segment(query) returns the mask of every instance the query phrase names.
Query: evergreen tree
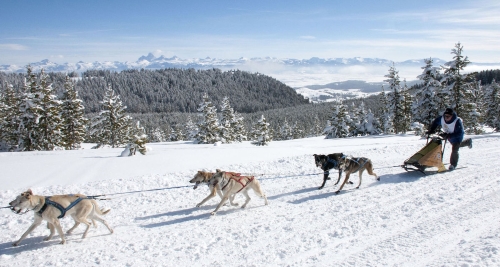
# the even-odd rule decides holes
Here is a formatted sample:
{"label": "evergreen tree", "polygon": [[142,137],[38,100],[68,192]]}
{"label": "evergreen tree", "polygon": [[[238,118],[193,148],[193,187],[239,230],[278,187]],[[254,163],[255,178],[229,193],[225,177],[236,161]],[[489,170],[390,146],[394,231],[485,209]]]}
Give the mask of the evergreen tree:
{"label": "evergreen tree", "polygon": [[339,101],[332,109],[333,113],[330,121],[330,125],[325,128],[324,131],[326,135],[325,139],[340,138],[344,138],[349,136],[350,132],[349,124],[350,118],[346,109],[342,102],[343,101]]}
{"label": "evergreen tree", "polygon": [[38,124],[38,128],[40,139],[38,142],[42,150],[53,150],[54,148],[62,146],[61,119],[60,115],[61,111],[61,101],[57,100],[57,97],[54,93],[52,86],[48,81],[48,76],[42,69],[40,80],[40,86],[39,86],[42,98],[40,103],[42,108]]}
{"label": "evergreen tree", "polygon": [[62,123],[61,127],[62,135],[62,143],[65,148],[69,150],[78,149],[80,148],[85,139],[87,120],[84,114],[84,106],[81,99],[79,99],[78,94],[74,87],[75,85],[67,75],[64,85],[64,94],[62,100],[61,115]]}
{"label": "evergreen tree", "polygon": [[491,127],[496,131],[500,131],[500,85],[494,79],[489,87],[488,86],[486,101],[485,106],[486,104],[486,109],[485,124]]}
{"label": "evergreen tree", "polygon": [[0,99],[0,142],[3,143],[5,150],[14,150],[17,145],[18,139],[17,130],[18,132],[20,117],[20,112],[19,110],[20,100],[16,92],[11,84],[5,84],[5,90]]}
{"label": "evergreen tree", "polygon": [[165,142],[166,140],[165,134],[164,131],[157,127],[155,128],[154,128],[150,135],[151,137],[151,141],[154,142]]}
{"label": "evergreen tree", "polygon": [[122,145],[128,143],[130,139],[131,117],[125,114],[126,106],[123,106],[119,95],[115,95],[115,91],[109,85],[104,98],[102,102],[101,100],[102,109],[98,116],[94,118],[91,129],[91,134],[96,137],[97,144],[96,148],[101,147],[104,145],[109,145],[114,148]]}
{"label": "evergreen tree", "polygon": [[401,88],[398,71],[396,69],[393,64],[389,70],[389,74],[385,75],[388,79],[384,80],[384,81],[389,83],[389,86],[391,93],[389,96],[389,111],[392,116],[392,121],[395,133],[405,133],[407,129],[405,126],[406,124],[405,109],[404,104],[405,102],[403,93],[401,92]]}
{"label": "evergreen tree", "polygon": [[470,62],[467,57],[462,56],[463,46],[459,43],[457,43],[451,53],[453,55],[453,60],[445,63],[444,80],[450,95],[450,106],[453,107],[458,115],[467,122],[469,121],[469,115],[471,111],[467,105],[471,100],[470,90],[471,84],[475,76],[475,73],[463,74],[463,70]]}
{"label": "evergreen tree", "polygon": [[196,136],[198,132],[198,129],[195,123],[192,121],[191,116],[188,116],[188,118],[184,128],[185,133],[184,135],[186,140],[192,141],[196,140]]}
{"label": "evergreen tree", "polygon": [[406,80],[404,80],[404,85],[402,89],[403,107],[403,112],[405,119],[403,122],[404,128],[404,132],[405,132],[410,129],[411,122],[413,121],[412,110],[411,108],[414,98],[410,93],[406,83]]}
{"label": "evergreen tree", "polygon": [[292,128],[290,126],[286,118],[284,118],[284,120],[282,124],[279,129],[279,132],[276,137],[277,137],[276,140],[292,140],[293,138]]}
{"label": "evergreen tree", "polygon": [[24,81],[20,98],[19,113],[20,111],[18,134],[18,150],[23,151],[27,151],[42,150],[42,146],[39,142],[41,138],[38,126],[39,121],[42,116],[43,108],[41,103],[43,96],[40,87],[37,82],[37,77],[32,71],[31,65],[27,65],[27,73]]}
{"label": "evergreen tree", "polygon": [[377,135],[381,133],[380,124],[379,120],[377,119],[371,111],[372,110],[368,110],[368,112],[366,115],[366,127],[365,127],[368,134],[373,135]]}
{"label": "evergreen tree", "polygon": [[309,135],[311,137],[319,136],[323,134],[323,129],[325,129],[321,126],[319,117],[317,116],[319,115],[315,115],[314,117],[312,129],[311,127]]}
{"label": "evergreen tree", "polygon": [[300,139],[306,137],[304,136],[304,132],[303,130],[298,123],[299,122],[295,122],[294,126],[292,128],[292,139]]}
{"label": "evergreen tree", "polygon": [[433,66],[433,60],[430,58],[425,60],[426,66],[422,67],[423,73],[416,77],[423,81],[423,87],[417,89],[415,97],[415,101],[413,101],[412,110],[413,110],[414,120],[429,126],[432,122],[439,114],[438,96],[437,91],[441,88],[441,83],[439,82],[440,76],[439,68]]}
{"label": "evergreen tree", "polygon": [[220,140],[219,134],[220,128],[217,116],[217,110],[209,100],[207,93],[203,97],[203,103],[200,104],[198,110],[201,114],[200,115],[200,120],[197,125],[199,130],[195,137],[196,143],[201,144],[212,144]]}
{"label": "evergreen tree", "polygon": [[222,116],[220,124],[220,134],[221,140],[225,143],[230,143],[234,142],[236,138],[235,133],[235,129],[233,128],[234,124],[235,118],[234,110],[231,108],[228,97],[224,97],[221,107]]}
{"label": "evergreen tree", "polygon": [[244,117],[239,114],[235,112],[234,117],[234,119],[231,124],[231,128],[233,129],[234,139],[234,141],[239,142],[241,142],[247,140],[246,132],[244,122],[243,123]]}
{"label": "evergreen tree", "polygon": [[381,128],[384,134],[389,134],[393,132],[394,132],[392,116],[390,109],[389,100],[383,86],[382,85],[382,90],[380,94],[379,95],[379,100],[381,104],[379,113],[381,114],[380,120]]}
{"label": "evergreen tree", "polygon": [[255,140],[251,143],[259,146],[268,145],[271,141],[271,137],[269,131],[269,123],[267,123],[265,118],[263,114],[260,120],[254,125],[253,134],[254,132]]}
{"label": "evergreen tree", "polygon": [[471,98],[471,102],[466,104],[466,110],[470,111],[468,115],[469,119],[468,123],[465,126],[465,132],[469,134],[480,134],[484,132],[483,127],[481,122],[483,110],[484,106],[483,101],[484,98],[483,89],[481,85],[481,81],[476,81],[472,87],[470,91]]}

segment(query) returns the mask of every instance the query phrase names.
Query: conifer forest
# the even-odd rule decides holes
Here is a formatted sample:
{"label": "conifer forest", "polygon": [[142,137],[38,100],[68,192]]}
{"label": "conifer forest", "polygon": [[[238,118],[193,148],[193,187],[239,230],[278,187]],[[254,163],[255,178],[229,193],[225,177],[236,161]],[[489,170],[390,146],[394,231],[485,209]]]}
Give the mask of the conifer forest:
{"label": "conifer forest", "polygon": [[322,135],[326,138],[343,138],[363,135],[398,134],[413,131],[417,134],[423,134],[430,123],[448,107],[452,107],[463,120],[467,134],[481,134],[485,128],[500,131],[500,69],[468,73],[463,70],[471,62],[464,54],[462,44],[457,43],[451,51],[452,59],[443,66],[434,66],[432,58],[426,59],[416,85],[408,86],[399,77],[397,66],[389,66],[380,94],[363,98],[339,99],[332,102],[312,103],[287,85],[269,76],[237,70],[223,71],[216,69],[201,70],[187,69],[128,70],[119,72],[104,70],[92,70],[81,73],[34,72],[30,66],[26,66],[26,73],[0,73],[0,151],[22,151],[68,149],[79,149],[81,143],[96,143],[95,148],[106,146],[116,147],[134,143],[177,141],[192,141],[196,144],[225,143],[251,141],[257,145],[266,145],[272,141],[287,140]]}

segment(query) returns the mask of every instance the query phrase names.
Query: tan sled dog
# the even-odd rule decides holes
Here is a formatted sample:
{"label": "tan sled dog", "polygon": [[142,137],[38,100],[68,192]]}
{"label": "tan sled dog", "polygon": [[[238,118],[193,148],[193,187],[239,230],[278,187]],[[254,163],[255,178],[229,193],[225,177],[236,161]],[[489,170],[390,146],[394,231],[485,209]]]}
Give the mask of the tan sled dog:
{"label": "tan sled dog", "polygon": [[248,190],[252,188],[256,194],[264,198],[265,202],[265,205],[268,205],[268,201],[266,196],[261,187],[259,181],[252,176],[241,176],[240,174],[232,172],[216,172],[212,177],[208,183],[214,186],[220,186],[223,193],[223,196],[221,201],[213,212],[211,212],[211,215],[215,215],[218,210],[223,206],[230,196],[235,197],[233,196],[240,192],[246,197],[246,201],[242,206],[244,209],[251,199],[248,194]]}
{"label": "tan sled dog", "polygon": [[[198,185],[201,183],[205,183],[209,186],[210,194],[204,199],[199,203],[195,207],[199,207],[209,200],[214,197],[218,194],[222,200],[222,192],[220,186],[221,185],[213,185],[208,183],[208,182],[212,177],[215,173],[213,172],[199,171],[195,174],[194,178],[189,181],[191,183],[195,183],[193,189],[197,189]],[[233,196],[229,198],[230,204],[233,206],[238,206],[238,203],[234,203],[234,194]],[[217,169],[216,172],[221,172],[221,170]]]}
{"label": "tan sled dog", "polygon": [[343,157],[340,161],[339,168],[345,172],[345,177],[344,181],[340,187],[335,193],[338,194],[349,179],[351,173],[358,172],[359,178],[359,183],[356,189],[359,189],[362,181],[362,174],[364,170],[367,170],[368,174],[372,175],[376,177],[379,182],[380,178],[373,171],[373,165],[370,159],[362,157],[357,158],[349,157]]}
{"label": "tan sled dog", "polygon": [[[16,213],[26,212],[32,210],[34,213],[34,222],[13,246],[19,245],[22,240],[45,220],[48,222],[48,226],[50,230],[50,235],[43,240],[48,241],[53,237],[55,228],[61,238],[61,244],[65,244],[66,240],[60,224],[59,218],[69,215],[75,220],[75,225],[67,232],[70,233],[81,223],[88,225],[82,237],[85,238],[89,230],[91,223],[86,219],[96,220],[104,224],[112,234],[113,231],[106,221],[98,216],[107,214],[110,210],[102,211],[99,208],[96,200],[87,198],[87,196],[79,194],[69,195],[56,195],[49,197],[35,195],[29,190],[20,194],[16,199],[9,203],[12,210]],[[75,205],[68,209],[70,205]]]}

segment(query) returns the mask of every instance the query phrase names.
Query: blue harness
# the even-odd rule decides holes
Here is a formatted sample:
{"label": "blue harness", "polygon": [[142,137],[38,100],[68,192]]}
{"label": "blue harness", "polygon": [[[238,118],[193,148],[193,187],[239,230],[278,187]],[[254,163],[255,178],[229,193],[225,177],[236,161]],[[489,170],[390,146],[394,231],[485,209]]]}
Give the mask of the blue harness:
{"label": "blue harness", "polygon": [[[82,200],[85,199],[79,197],[73,202],[65,208],[60,204],[56,202],[50,200],[50,197],[45,197],[45,203],[42,207],[38,212],[39,215],[41,216],[43,212],[44,212],[48,205],[51,205],[60,210],[61,214],[62,215],[58,216],[59,219],[64,217],[66,212],[76,205]],[[72,196],[74,195],[70,195],[68,196]]]}

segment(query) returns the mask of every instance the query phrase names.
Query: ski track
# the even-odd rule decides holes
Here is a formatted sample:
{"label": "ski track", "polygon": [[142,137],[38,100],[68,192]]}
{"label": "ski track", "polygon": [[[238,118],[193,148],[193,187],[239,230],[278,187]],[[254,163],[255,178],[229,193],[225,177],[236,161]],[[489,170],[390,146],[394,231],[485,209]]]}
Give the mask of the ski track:
{"label": "ski track", "polygon": [[[322,181],[321,170],[315,167],[312,155],[293,156],[271,161],[216,166],[221,169],[256,175],[269,199],[269,206],[264,206],[264,200],[249,192],[252,199],[246,209],[229,206],[222,207],[215,217],[209,215],[221,199],[217,196],[198,209],[194,206],[209,194],[206,186],[169,189],[170,187],[185,186],[197,170],[193,170],[71,185],[56,185],[32,189],[38,194],[56,194],[75,191],[91,195],[114,192],[152,191],[111,195],[110,201],[99,201],[100,206],[113,209],[105,218],[116,231],[111,236],[99,222],[97,229],[92,228],[86,240],[79,239],[84,230],[81,226],[71,235],[67,235],[67,244],[61,247],[57,233],[48,243],[41,240],[50,232],[42,224],[16,248],[10,246],[32,224],[32,215],[18,216],[6,211],[0,213],[0,266],[34,265],[73,266],[150,266],[154,265],[241,266],[500,266],[500,227],[499,220],[500,184],[499,167],[490,160],[498,156],[499,136],[484,135],[474,139],[474,149],[461,148],[459,166],[468,166],[454,171],[424,176],[417,172],[407,172],[397,166],[421,148],[423,142],[400,142],[388,143],[375,139],[370,146],[335,147],[335,151],[346,151],[350,155],[372,158],[375,172],[381,177],[381,182],[364,172],[361,189],[355,189],[359,180],[358,174],[351,175],[352,185],[347,184],[338,196],[334,193],[342,182],[334,186],[338,175],[333,171],[323,190],[317,190]],[[6,204],[18,194],[17,190],[0,190],[0,200]],[[62,219],[63,230],[72,226],[72,219]],[[235,200],[241,205],[244,198],[238,195]],[[449,146],[443,158],[449,158]]]}

